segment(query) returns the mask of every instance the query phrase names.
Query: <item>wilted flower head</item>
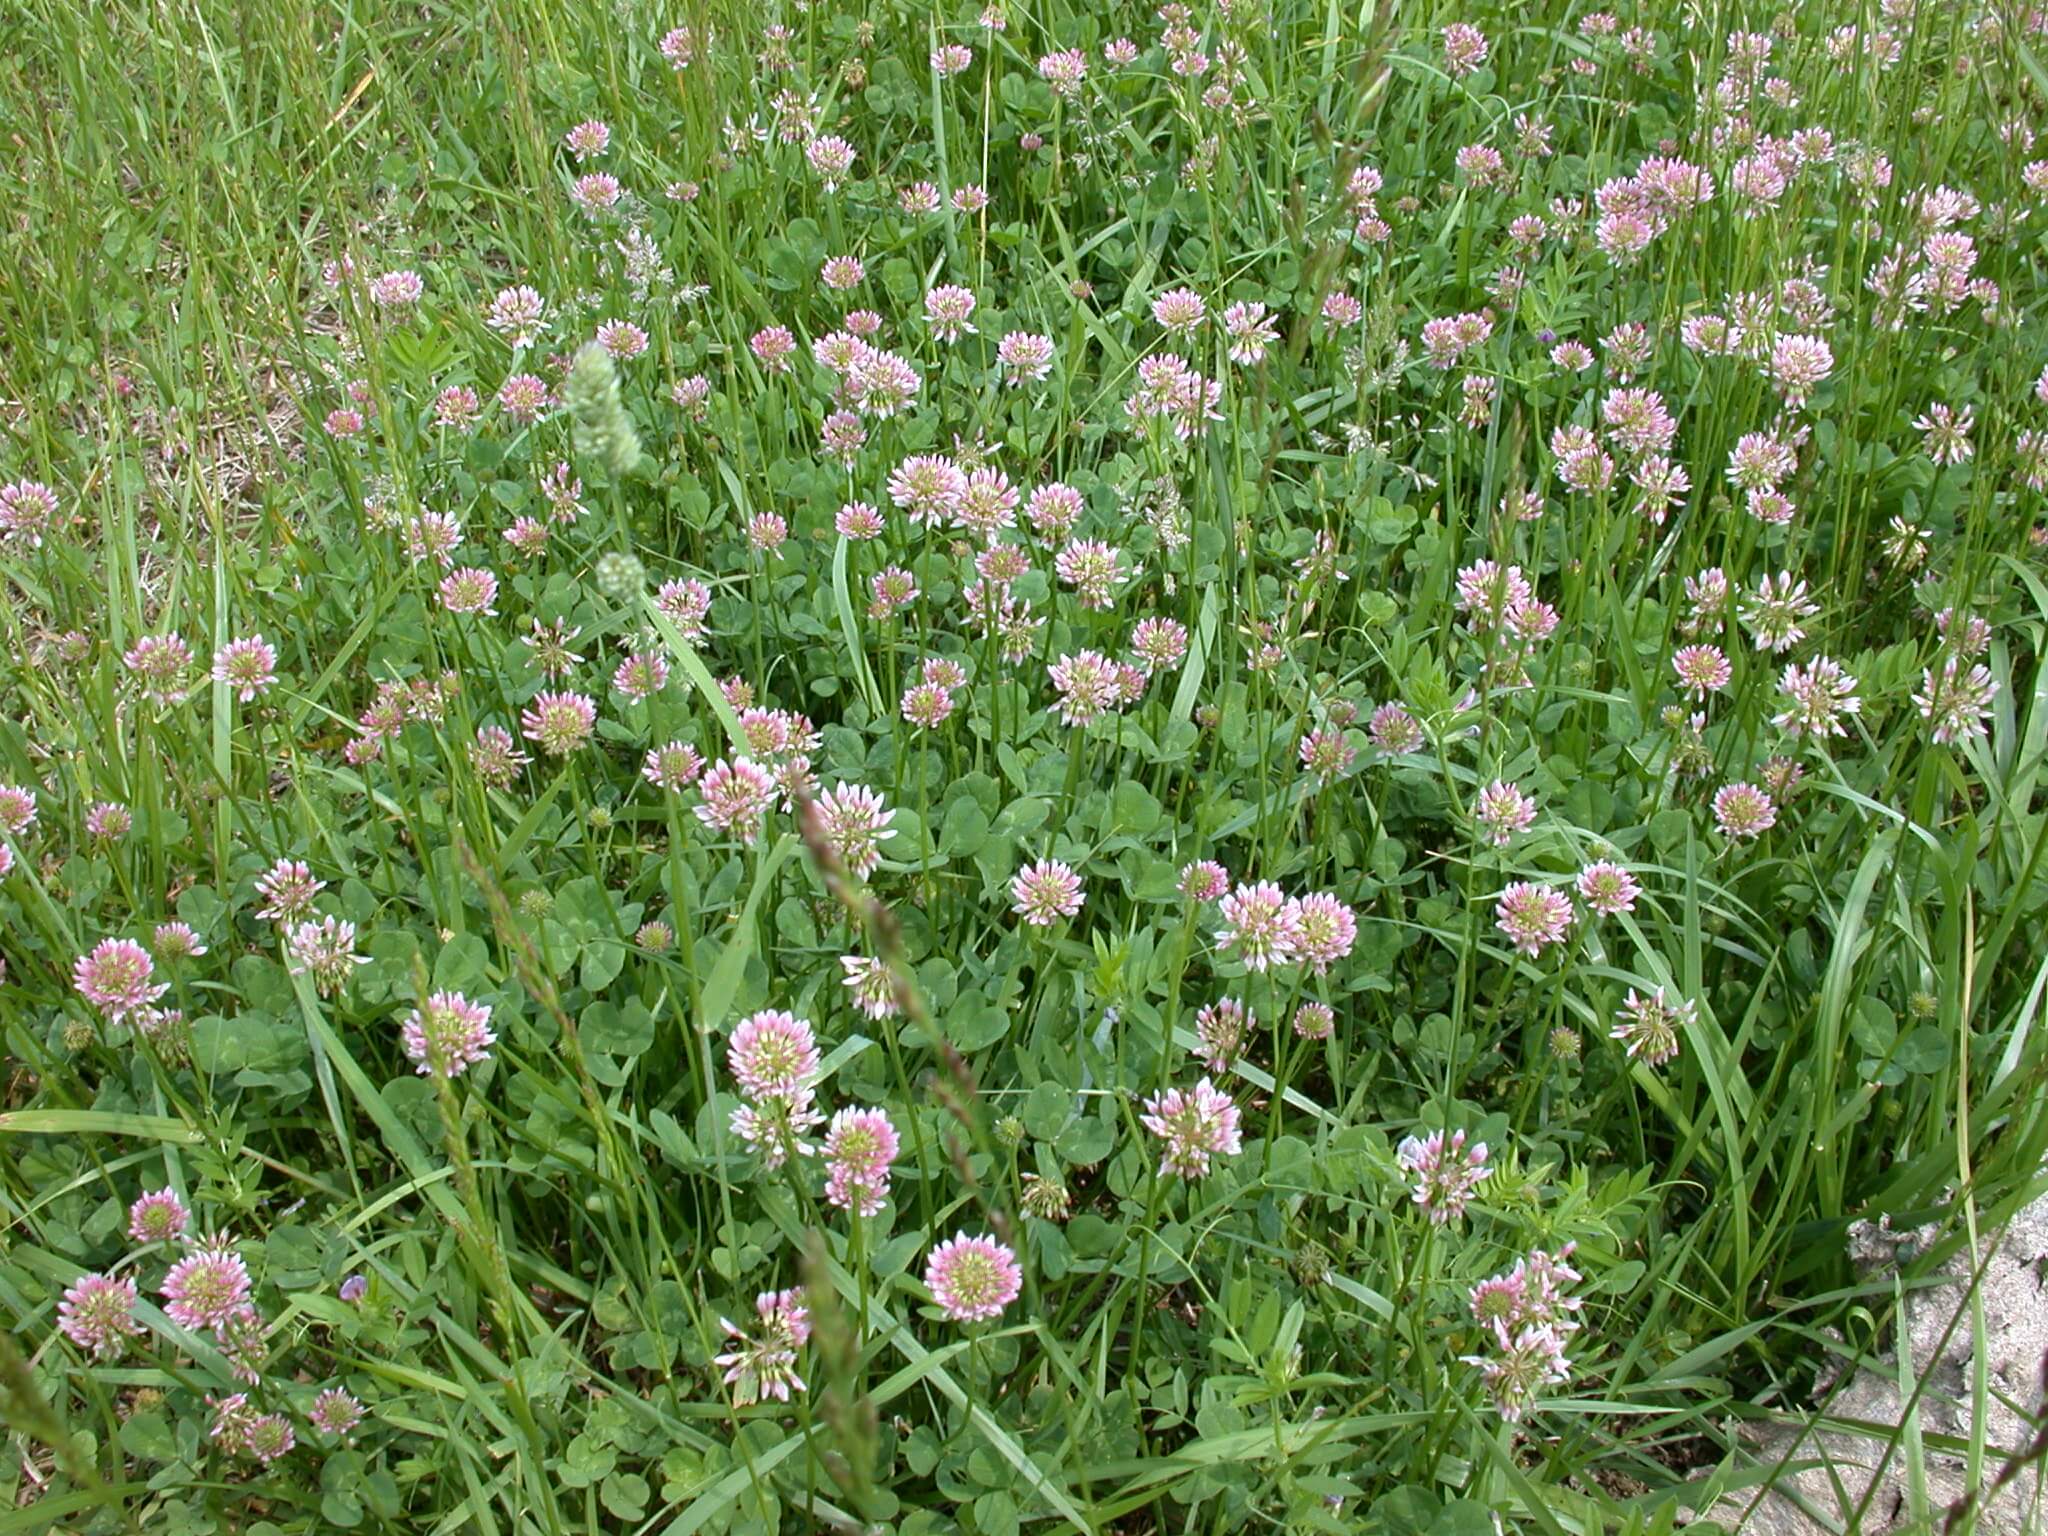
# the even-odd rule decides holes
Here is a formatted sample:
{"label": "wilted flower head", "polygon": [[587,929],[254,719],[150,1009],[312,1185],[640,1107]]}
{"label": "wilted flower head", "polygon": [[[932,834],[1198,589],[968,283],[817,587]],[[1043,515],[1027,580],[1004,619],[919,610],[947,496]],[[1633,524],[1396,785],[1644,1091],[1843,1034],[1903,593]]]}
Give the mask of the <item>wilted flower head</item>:
{"label": "wilted flower head", "polygon": [[215,1411],[206,1437],[228,1454],[245,1454],[247,1450],[247,1437],[258,1416],[245,1394],[237,1392],[219,1400],[208,1397],[206,1402]]}
{"label": "wilted flower head", "polygon": [[1021,1205],[1026,1214],[1040,1220],[1057,1223],[1065,1221],[1071,1211],[1071,1195],[1065,1184],[1054,1178],[1049,1178],[1033,1173],[1025,1173],[1022,1178]]}

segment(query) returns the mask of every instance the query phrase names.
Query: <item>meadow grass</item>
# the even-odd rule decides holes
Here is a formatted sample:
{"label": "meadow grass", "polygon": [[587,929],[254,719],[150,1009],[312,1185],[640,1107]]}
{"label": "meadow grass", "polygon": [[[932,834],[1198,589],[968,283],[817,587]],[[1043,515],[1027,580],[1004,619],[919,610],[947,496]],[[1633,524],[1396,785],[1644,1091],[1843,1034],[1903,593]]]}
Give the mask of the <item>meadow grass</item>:
{"label": "meadow grass", "polygon": [[[0,1170],[6,1531],[708,1531],[1652,1531],[1772,1482],[1748,1427],[1825,1412],[1819,1380],[1885,1359],[1908,1290],[2044,1190],[2043,701],[2048,393],[2038,280],[2048,179],[2041,17],[1998,5],[1576,6],[857,7],[34,4],[0,12],[0,115],[16,183],[0,253],[0,696]],[[1872,1460],[1956,1455],[1981,1486],[2022,1448],[1925,1432],[1869,1425]],[[1854,1227],[1918,1231],[1900,1276],[1851,1263]],[[2002,1391],[1979,1349],[1968,1396]]]}

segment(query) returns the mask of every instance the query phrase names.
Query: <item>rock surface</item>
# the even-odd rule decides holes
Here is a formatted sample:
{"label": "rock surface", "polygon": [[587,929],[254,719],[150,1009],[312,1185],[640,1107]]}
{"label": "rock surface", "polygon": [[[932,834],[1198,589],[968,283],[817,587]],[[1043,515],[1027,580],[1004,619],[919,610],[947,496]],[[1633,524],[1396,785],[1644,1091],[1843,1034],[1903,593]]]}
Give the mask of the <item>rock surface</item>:
{"label": "rock surface", "polygon": [[[1917,1405],[1923,1440],[1945,1435],[1967,1443],[1971,1433],[1977,1360],[1970,1306],[1971,1255],[1965,1248],[1941,1266],[1941,1283],[1906,1293],[1909,1368],[1902,1393],[1899,1371],[1869,1368],[1825,1387],[1814,1406],[1836,1420],[1859,1420],[1880,1427],[1868,1432],[1775,1425],[1754,1438],[1758,1466],[1805,1465],[1765,1493],[1749,1491],[1720,1500],[1708,1517],[1743,1536],[1817,1536],[1821,1533],[1858,1532],[1871,1536],[1942,1530],[1947,1511],[1969,1490],[1968,1458],[1928,1444],[1924,1449],[1925,1520],[1915,1513],[1905,1441],[1878,1470],[1914,1382],[1925,1382]],[[2048,1197],[2022,1209],[1990,1248],[1982,1282],[1986,1408],[1984,1473],[1973,1524],[1959,1523],[1956,1530],[2010,1536],[2048,1534],[2048,1497],[2039,1456],[2028,1460],[1995,1490],[2012,1450],[2034,1446],[2041,1427],[2044,1365],[2048,1365]],[[1867,1273],[1893,1273],[1915,1250],[1914,1236],[1867,1223],[1851,1232],[1852,1257]]]}

